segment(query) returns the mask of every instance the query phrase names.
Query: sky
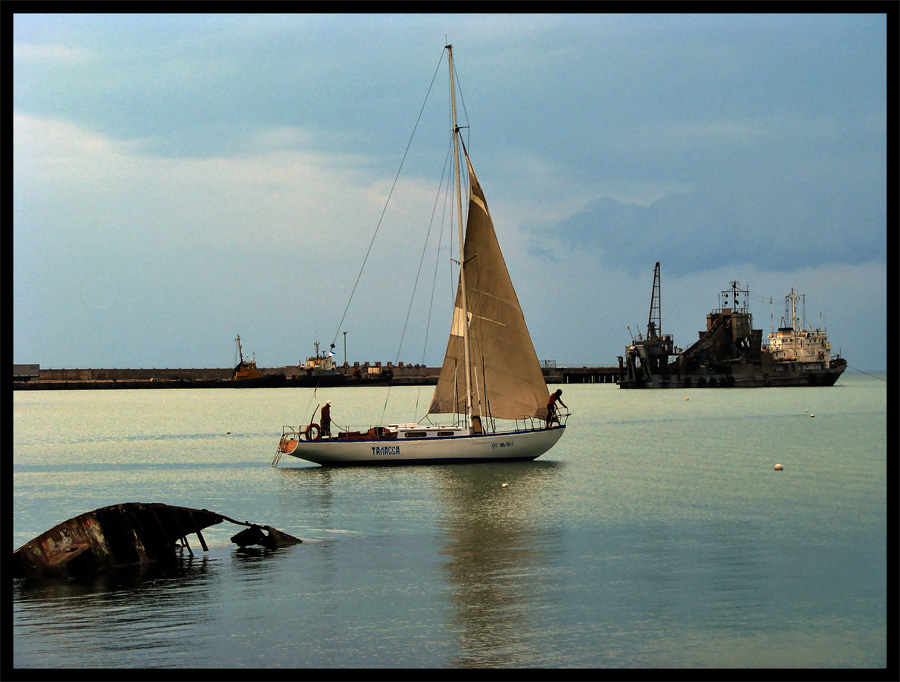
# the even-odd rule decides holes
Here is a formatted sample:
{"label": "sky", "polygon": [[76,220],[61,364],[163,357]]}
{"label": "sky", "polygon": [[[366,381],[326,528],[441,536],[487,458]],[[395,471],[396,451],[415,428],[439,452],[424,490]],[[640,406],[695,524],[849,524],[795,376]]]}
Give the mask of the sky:
{"label": "sky", "polygon": [[778,327],[789,291],[805,294],[806,323],[822,327],[853,370],[886,369],[887,18],[877,14],[633,14],[370,14],[6,14],[12,25],[12,245],[13,361],[51,367],[230,367],[235,361],[235,335],[262,368],[296,365],[313,353],[316,340],[347,361],[440,365],[450,327],[456,251],[440,191],[449,138],[447,42],[453,45],[461,126],[540,360],[565,365],[614,365],[634,333],[646,332],[655,262],[661,263],[661,327],[681,347],[691,345],[732,280],[749,289],[755,328]]}

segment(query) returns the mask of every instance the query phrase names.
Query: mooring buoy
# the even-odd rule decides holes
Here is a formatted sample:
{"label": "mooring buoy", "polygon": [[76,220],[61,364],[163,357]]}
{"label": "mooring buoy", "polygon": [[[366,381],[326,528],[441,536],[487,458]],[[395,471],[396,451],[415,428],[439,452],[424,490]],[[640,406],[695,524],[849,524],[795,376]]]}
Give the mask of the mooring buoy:
{"label": "mooring buoy", "polygon": [[775,464],[774,469],[774,470],[779,471],[783,470],[783,465],[779,463],[780,464]]}

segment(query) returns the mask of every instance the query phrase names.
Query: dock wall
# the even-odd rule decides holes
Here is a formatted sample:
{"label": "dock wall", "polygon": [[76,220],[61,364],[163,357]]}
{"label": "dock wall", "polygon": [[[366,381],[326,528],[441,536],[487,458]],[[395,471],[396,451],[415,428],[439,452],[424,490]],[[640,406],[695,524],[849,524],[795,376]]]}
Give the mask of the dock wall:
{"label": "dock wall", "polygon": [[[214,368],[42,368],[32,371],[27,376],[23,373],[14,373],[14,384],[46,382],[60,383],[103,382],[168,381],[174,380],[189,381],[230,380],[232,373],[232,367]],[[393,374],[392,385],[416,385],[436,383],[441,368],[421,365],[364,362],[349,364],[337,368],[351,375],[358,370],[368,372],[370,368],[390,369]],[[548,384],[588,383],[615,383],[618,375],[618,368],[605,366],[561,367],[543,367],[544,378]],[[283,374],[288,377],[305,373],[299,365],[258,369],[265,375]]]}

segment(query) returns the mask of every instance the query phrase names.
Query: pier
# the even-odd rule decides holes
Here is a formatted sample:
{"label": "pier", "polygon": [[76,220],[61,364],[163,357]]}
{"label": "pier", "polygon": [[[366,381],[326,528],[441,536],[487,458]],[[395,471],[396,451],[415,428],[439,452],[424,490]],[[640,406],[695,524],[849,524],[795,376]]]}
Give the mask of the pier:
{"label": "pier", "polygon": [[619,375],[619,370],[617,366],[583,366],[581,367],[561,367],[555,370],[543,369],[545,380],[548,384],[555,383],[573,384],[580,383],[616,383]]}
{"label": "pier", "polygon": [[[143,388],[243,388],[242,382],[231,380],[233,368],[41,368],[36,364],[13,366],[13,390],[110,389]],[[416,364],[381,362],[355,362],[336,367],[336,373],[328,376],[350,385],[435,385],[441,368]],[[555,362],[544,362],[542,369],[547,384],[616,383],[620,368],[611,366],[557,366]],[[263,375],[269,377],[284,376],[286,386],[314,385],[316,377],[308,375],[302,366],[287,366],[274,368],[259,368]]]}

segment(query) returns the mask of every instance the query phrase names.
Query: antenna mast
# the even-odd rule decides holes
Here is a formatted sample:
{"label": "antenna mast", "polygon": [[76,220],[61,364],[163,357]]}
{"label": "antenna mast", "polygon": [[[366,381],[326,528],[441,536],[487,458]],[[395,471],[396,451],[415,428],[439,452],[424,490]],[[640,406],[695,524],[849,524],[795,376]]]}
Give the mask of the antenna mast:
{"label": "antenna mast", "polygon": [[[805,294],[795,294],[792,287],[790,294],[785,297],[786,303],[786,317],[789,309],[790,317],[790,327],[796,331],[800,331],[805,317]],[[796,301],[800,299],[803,310],[803,314],[798,316]],[[783,326],[787,326],[786,322],[783,318]]]}

